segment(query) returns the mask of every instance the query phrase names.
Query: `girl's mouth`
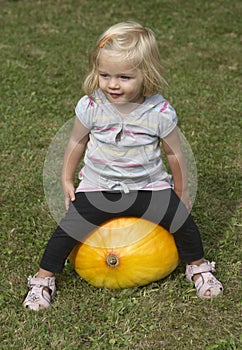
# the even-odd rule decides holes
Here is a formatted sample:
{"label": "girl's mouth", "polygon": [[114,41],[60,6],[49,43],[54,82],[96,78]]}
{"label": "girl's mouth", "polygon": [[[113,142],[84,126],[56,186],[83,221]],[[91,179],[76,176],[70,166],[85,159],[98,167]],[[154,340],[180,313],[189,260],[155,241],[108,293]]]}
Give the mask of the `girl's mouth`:
{"label": "girl's mouth", "polygon": [[115,99],[120,97],[121,95],[122,94],[113,93],[109,93],[110,96]]}

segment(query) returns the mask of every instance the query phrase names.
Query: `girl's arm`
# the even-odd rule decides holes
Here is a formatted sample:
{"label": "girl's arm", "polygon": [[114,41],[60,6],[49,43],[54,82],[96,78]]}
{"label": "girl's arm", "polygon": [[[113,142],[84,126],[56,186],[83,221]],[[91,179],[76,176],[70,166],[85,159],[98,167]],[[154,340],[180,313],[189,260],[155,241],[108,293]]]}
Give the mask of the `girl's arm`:
{"label": "girl's arm", "polygon": [[73,179],[75,171],[81,159],[83,154],[86,147],[86,144],[88,140],[89,130],[80,122],[78,118],[76,118],[74,124],[69,141],[66,148],[62,170],[62,183],[65,201],[66,210],[68,209],[70,200],[73,201],[75,200],[75,192],[74,183]]}
{"label": "girl's arm", "polygon": [[162,140],[163,149],[164,149],[168,162],[173,177],[174,183],[174,189],[176,193],[186,206],[189,211],[191,208],[191,203],[188,191],[188,180],[186,163],[184,155],[182,149],[180,140],[177,126],[169,135]]}

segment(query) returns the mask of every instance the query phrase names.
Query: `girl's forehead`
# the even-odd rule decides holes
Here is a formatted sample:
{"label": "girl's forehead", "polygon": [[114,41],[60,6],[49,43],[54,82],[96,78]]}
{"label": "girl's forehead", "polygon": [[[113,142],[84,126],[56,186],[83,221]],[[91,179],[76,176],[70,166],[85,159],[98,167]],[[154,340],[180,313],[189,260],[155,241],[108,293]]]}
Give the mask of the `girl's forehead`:
{"label": "girl's forehead", "polygon": [[98,67],[99,69],[106,68],[104,69],[110,68],[108,69],[114,68],[118,69],[122,71],[136,71],[138,67],[135,67],[134,62],[126,57],[125,59],[125,55],[119,52],[110,50],[102,50],[100,53],[98,61]]}

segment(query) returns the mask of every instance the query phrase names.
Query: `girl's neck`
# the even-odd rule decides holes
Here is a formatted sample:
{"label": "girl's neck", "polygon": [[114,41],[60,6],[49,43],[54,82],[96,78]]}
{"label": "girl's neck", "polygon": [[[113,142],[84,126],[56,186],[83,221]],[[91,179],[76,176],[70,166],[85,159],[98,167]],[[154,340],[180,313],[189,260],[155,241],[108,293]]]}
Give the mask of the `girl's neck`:
{"label": "girl's neck", "polygon": [[145,98],[142,102],[142,103],[119,103],[113,104],[113,106],[117,111],[122,118],[124,118],[131,113],[138,107],[144,102]]}

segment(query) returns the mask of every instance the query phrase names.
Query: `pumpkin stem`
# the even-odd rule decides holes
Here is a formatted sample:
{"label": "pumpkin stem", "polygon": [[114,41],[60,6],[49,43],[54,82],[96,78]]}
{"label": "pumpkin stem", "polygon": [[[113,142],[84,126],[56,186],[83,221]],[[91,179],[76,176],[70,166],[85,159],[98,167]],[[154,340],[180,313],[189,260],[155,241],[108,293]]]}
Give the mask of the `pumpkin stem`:
{"label": "pumpkin stem", "polygon": [[113,253],[109,253],[106,258],[106,264],[109,266],[113,268],[119,265],[119,259],[117,255]]}

